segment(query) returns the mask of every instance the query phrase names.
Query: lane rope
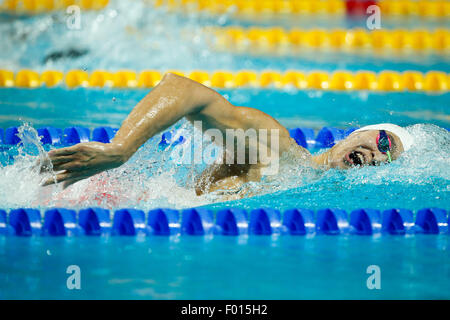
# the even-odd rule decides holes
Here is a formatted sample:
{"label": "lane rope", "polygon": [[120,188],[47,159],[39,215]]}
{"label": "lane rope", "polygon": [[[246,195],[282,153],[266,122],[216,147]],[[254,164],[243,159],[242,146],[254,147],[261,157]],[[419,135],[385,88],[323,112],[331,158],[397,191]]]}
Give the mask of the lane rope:
{"label": "lane rope", "polygon": [[88,208],[77,211],[72,209],[58,208],[45,210],[43,216],[40,209],[26,208],[19,208],[8,211],[0,210],[0,235],[13,236],[106,236],[110,235],[123,236],[171,236],[186,235],[197,236],[220,235],[234,236],[245,235],[255,236],[268,235],[281,235],[300,236],[317,234],[340,235],[395,235],[400,236],[418,234],[449,234],[447,210],[436,208],[426,208],[416,211],[415,216],[412,210],[394,208],[382,211],[375,209],[355,209],[348,214],[346,210],[329,208],[316,210],[292,208],[282,212],[273,208],[264,208],[249,210],[235,208],[212,211],[204,208],[196,208],[181,210],[158,208],[146,212],[136,209],[120,209],[113,212],[100,208]]}
{"label": "lane rope", "polygon": [[50,12],[52,11],[63,10],[72,5],[77,5],[83,10],[100,10],[105,8],[109,4],[109,0],[3,0],[0,4],[0,12],[6,12],[16,14],[38,14]]}
{"label": "lane rope", "polygon": [[337,15],[354,14],[365,15],[366,8],[374,3],[379,6],[382,14],[389,16],[410,16],[424,18],[444,18],[450,16],[450,5],[449,1],[441,0],[383,0],[379,1],[329,0],[156,0],[153,2],[156,7],[166,6],[169,10],[196,11],[204,11],[210,14],[218,14],[233,13],[239,17],[259,18],[264,17],[277,16],[281,14],[290,15]]}
{"label": "lane rope", "polygon": [[279,27],[264,28],[258,27],[243,28],[239,27],[227,27],[225,28],[212,28],[206,29],[215,35],[215,44],[218,50],[228,51],[273,52],[289,54],[295,54],[297,50],[311,49],[315,50],[350,51],[356,51],[369,50],[375,54],[381,51],[406,52],[428,52],[446,54],[450,51],[450,30],[445,29],[427,30],[423,29],[411,30],[395,29],[389,30],[385,29],[369,31],[361,28],[357,28],[348,30],[342,29],[327,30],[318,28],[308,29],[293,28],[289,30]]}
{"label": "lane rope", "polygon": [[[69,127],[63,129],[48,126],[37,128],[37,135],[41,138],[40,142],[44,145],[51,145],[56,147],[60,147],[85,142],[95,141],[105,143],[110,143],[119,129],[106,126],[95,127],[92,131],[88,128],[79,126]],[[326,126],[317,131],[312,128],[302,127],[293,128],[289,129],[290,136],[302,147],[310,149],[316,149],[329,148],[339,141],[346,138],[350,134],[358,128],[352,127],[344,129]],[[19,135],[19,128],[16,126],[4,129],[0,127],[0,145],[5,145],[14,146],[21,142]],[[184,143],[186,139],[175,131],[167,131],[162,133],[159,145],[164,148]]]}
{"label": "lane rope", "polygon": [[[284,72],[269,70],[259,72],[251,70],[229,71],[216,71],[210,72],[202,70],[197,70],[187,73],[175,70],[167,70],[171,72],[186,76],[207,86],[218,88],[243,88],[247,87],[260,88],[289,88],[323,90],[344,90],[397,91],[438,91],[443,92],[448,91],[450,84],[450,75],[441,71],[431,71],[424,73],[416,71],[407,71],[401,72],[385,70],[378,73],[367,71],[350,72],[346,71],[336,71],[331,73],[324,71],[317,71],[305,72],[297,70],[288,70]],[[164,73],[156,70],[146,70],[139,72],[131,70],[122,70],[114,72],[95,70],[89,73],[82,70],[72,70],[65,72],[50,70],[40,72],[25,69],[14,72],[10,70],[0,70],[0,87],[33,88],[63,86],[70,88],[119,88],[126,89],[151,88],[158,84]]]}

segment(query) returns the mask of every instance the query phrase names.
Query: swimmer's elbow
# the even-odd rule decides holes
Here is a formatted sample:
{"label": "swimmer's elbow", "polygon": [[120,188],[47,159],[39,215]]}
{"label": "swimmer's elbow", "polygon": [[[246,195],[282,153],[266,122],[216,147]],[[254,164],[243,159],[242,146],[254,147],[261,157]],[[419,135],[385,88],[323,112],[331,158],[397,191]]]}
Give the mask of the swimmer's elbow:
{"label": "swimmer's elbow", "polygon": [[174,73],[169,72],[164,74],[160,84],[165,86],[170,87],[171,91],[175,90],[178,94],[182,95],[193,105],[198,106],[205,105],[209,104],[213,102],[221,96],[215,91],[208,87],[207,87],[200,83],[191,79]]}
{"label": "swimmer's elbow", "polygon": [[166,72],[163,76],[160,82],[161,85],[169,85],[178,87],[186,83],[188,79],[188,78],[181,76],[171,72]]}
{"label": "swimmer's elbow", "polygon": [[166,88],[171,92],[176,92],[180,101],[181,99],[185,116],[195,116],[206,111],[207,109],[212,110],[219,109],[223,111],[224,107],[231,106],[231,104],[218,93],[214,90],[200,83],[186,77],[174,73],[168,72],[164,76],[159,84]]}

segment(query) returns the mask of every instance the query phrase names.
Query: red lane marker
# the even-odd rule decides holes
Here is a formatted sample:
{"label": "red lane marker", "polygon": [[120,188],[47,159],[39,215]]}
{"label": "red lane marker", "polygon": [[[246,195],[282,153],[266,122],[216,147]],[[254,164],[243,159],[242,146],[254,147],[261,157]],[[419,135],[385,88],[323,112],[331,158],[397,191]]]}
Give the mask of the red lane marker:
{"label": "red lane marker", "polygon": [[348,15],[357,16],[361,16],[366,15],[366,11],[369,6],[378,4],[377,3],[377,1],[369,0],[346,0],[346,11]]}

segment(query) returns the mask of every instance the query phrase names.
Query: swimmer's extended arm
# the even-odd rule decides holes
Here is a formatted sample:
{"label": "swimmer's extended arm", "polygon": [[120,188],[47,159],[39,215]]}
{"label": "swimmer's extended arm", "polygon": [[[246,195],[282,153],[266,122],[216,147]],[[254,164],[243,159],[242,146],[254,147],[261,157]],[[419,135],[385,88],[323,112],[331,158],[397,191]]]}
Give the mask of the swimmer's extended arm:
{"label": "swimmer's extended arm", "polygon": [[250,128],[257,129],[279,129],[289,136],[288,131],[274,119],[268,115],[256,109],[243,107],[237,107],[228,102],[225,98],[215,91],[194,81],[184,77],[169,73],[162,80],[153,90],[136,105],[122,125],[112,142],[121,147],[127,160],[143,144],[151,137],[171,126],[184,117],[191,121],[202,121],[205,129],[210,127],[224,131],[229,128],[236,129],[240,128],[246,130]]}
{"label": "swimmer's extended arm", "polygon": [[[78,181],[89,177],[106,170],[118,167],[127,161],[148,139],[169,127],[185,116],[189,121],[202,121],[204,129],[216,128],[224,132],[228,129],[279,129],[279,142],[280,150],[286,150],[292,142],[286,129],[270,116],[256,109],[251,108],[234,106],[218,93],[213,90],[187,78],[170,73],[165,75],[159,84],[137,104],[125,120],[111,143],[107,144],[95,142],[83,143],[70,147],[50,151],[49,155],[55,172],[62,171],[56,175],[56,182],[64,182],[65,187]],[[55,183],[54,179],[49,179],[43,185]]]}

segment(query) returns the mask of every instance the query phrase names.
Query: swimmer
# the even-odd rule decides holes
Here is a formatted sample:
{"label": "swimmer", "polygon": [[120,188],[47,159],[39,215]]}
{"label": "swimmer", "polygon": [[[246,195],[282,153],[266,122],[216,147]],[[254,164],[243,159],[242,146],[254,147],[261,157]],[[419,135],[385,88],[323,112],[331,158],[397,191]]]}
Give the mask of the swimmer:
{"label": "swimmer", "polygon": [[[150,138],[168,128],[184,117],[190,122],[201,121],[203,130],[214,128],[218,129],[225,135],[227,129],[259,130],[264,128],[269,132],[276,128],[279,137],[278,150],[279,155],[288,152],[302,159],[309,165],[326,169],[333,168],[346,169],[354,167],[388,163],[397,159],[403,152],[411,147],[413,139],[405,129],[392,124],[382,124],[364,127],[355,131],[330,149],[321,154],[312,156],[309,151],[298,145],[290,136],[288,130],[272,117],[259,110],[247,107],[234,106],[218,93],[211,89],[190,79],[168,72],[158,85],[139,102],[124,121],[110,144],[95,142],[82,143],[69,147],[50,151],[49,156],[56,174],[56,179],[50,178],[43,184],[63,183],[64,188],[70,185],[104,171],[121,166]],[[245,163],[239,165],[235,158],[234,163],[214,164],[207,168],[197,179],[195,187],[196,194],[200,195],[219,190],[240,190],[244,183],[261,180],[264,165],[258,160],[255,164]],[[246,145],[246,160],[253,146]]]}

